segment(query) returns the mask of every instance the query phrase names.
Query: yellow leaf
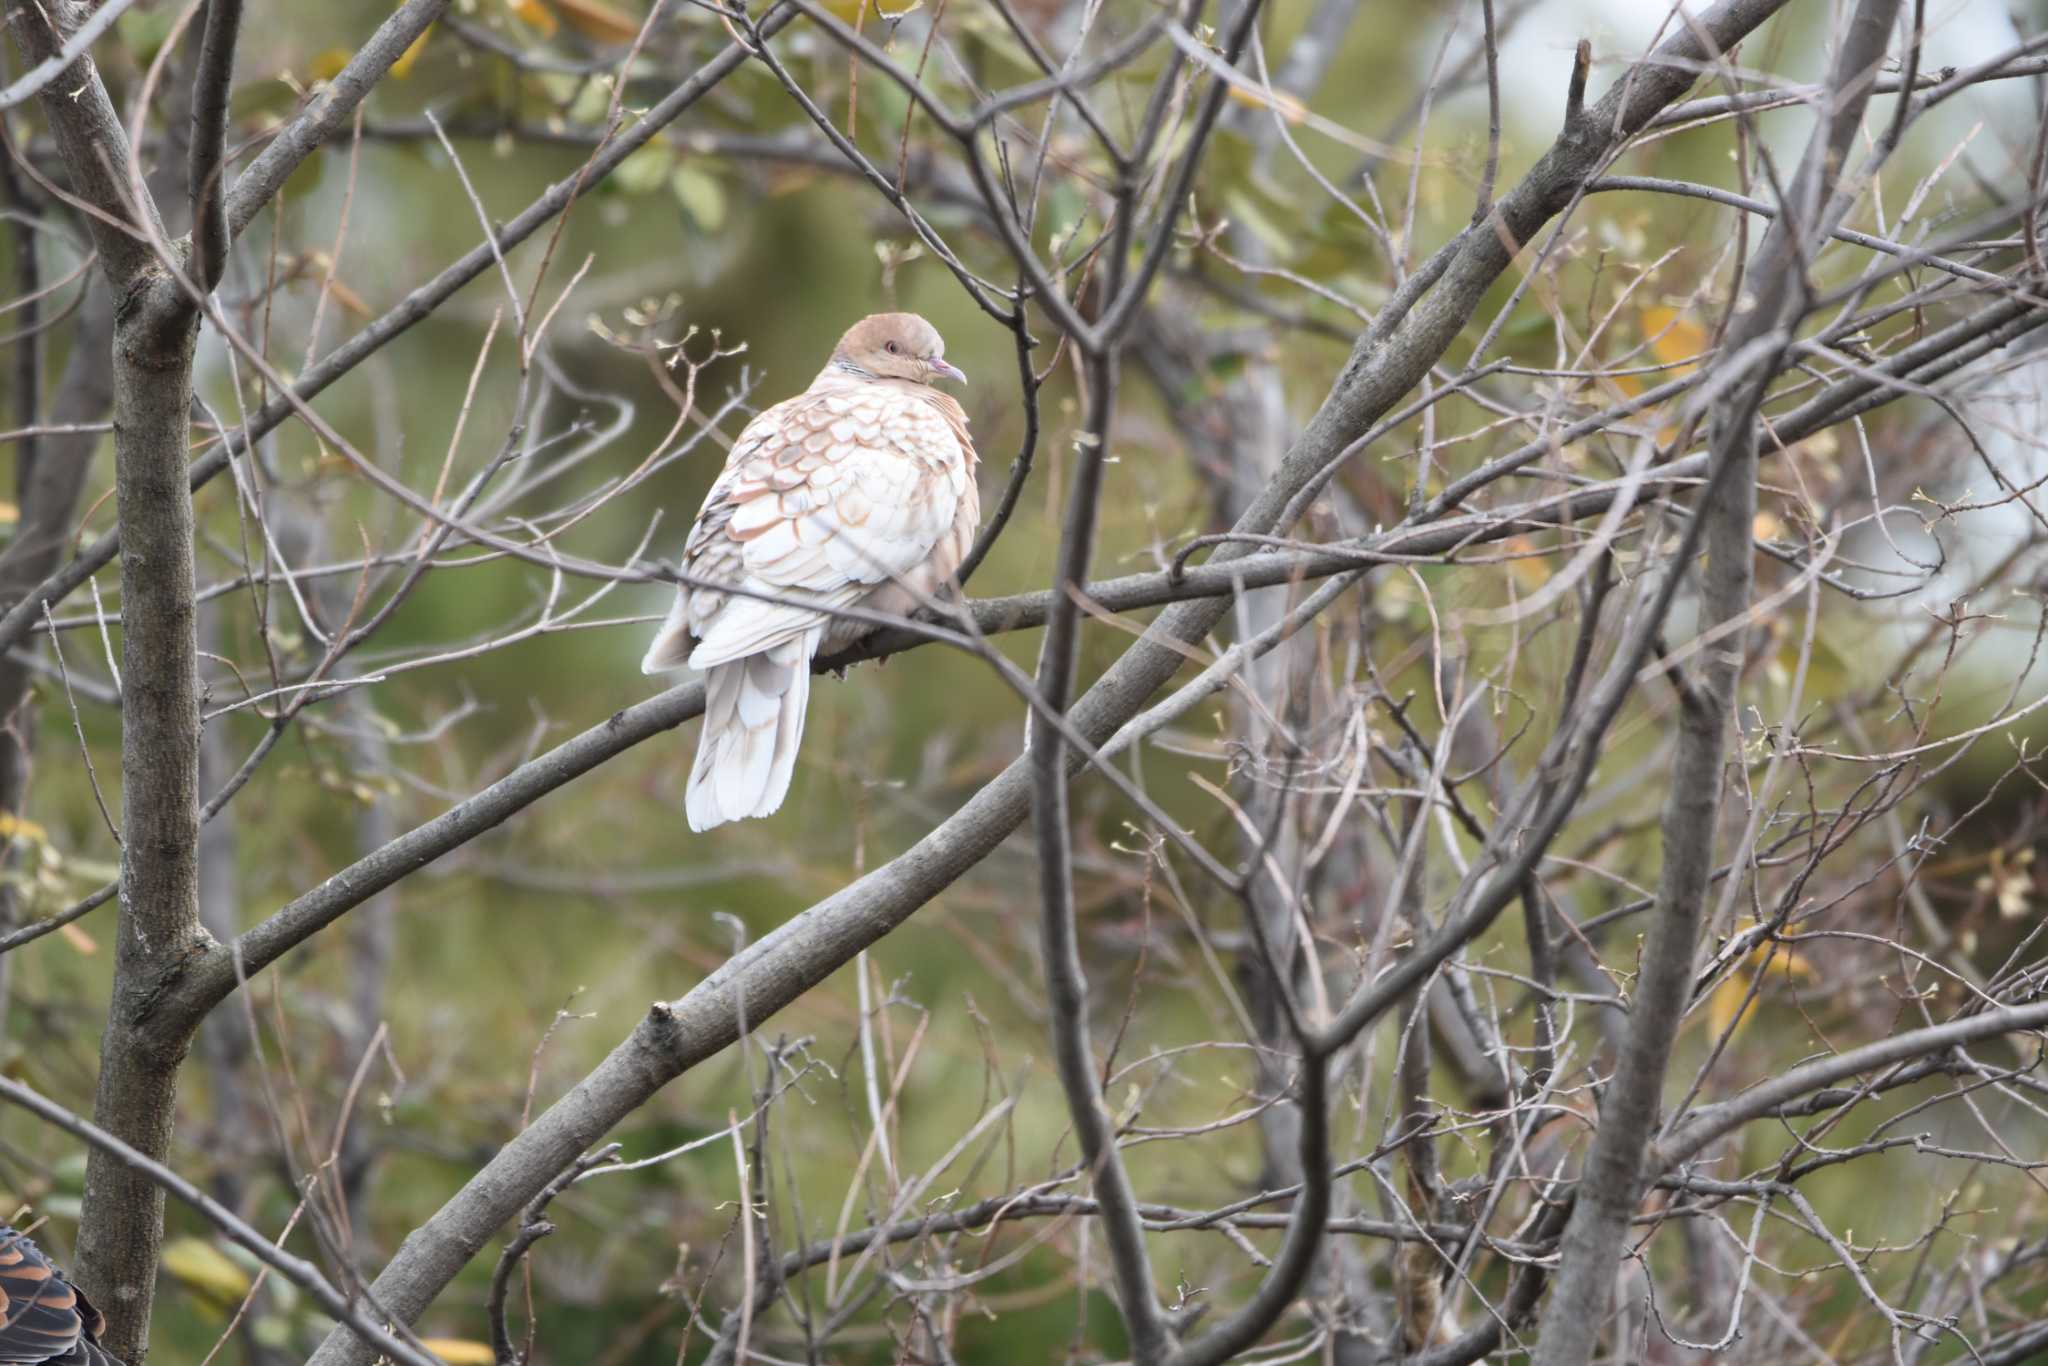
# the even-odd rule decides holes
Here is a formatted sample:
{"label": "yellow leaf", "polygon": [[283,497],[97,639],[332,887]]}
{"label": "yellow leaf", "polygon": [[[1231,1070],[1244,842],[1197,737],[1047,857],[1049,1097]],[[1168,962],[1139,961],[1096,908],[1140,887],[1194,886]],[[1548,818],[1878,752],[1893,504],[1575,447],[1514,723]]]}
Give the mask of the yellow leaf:
{"label": "yellow leaf", "polygon": [[1739,975],[1731,974],[1716,987],[1708,1003],[1708,1017],[1710,1033],[1717,1039],[1723,1036],[1734,1021],[1748,994],[1748,981]]}
{"label": "yellow leaf", "polygon": [[824,7],[845,23],[856,24],[867,16],[878,15],[887,20],[896,20],[914,11],[922,5],[922,0],[894,0],[890,5],[884,6],[877,0],[824,0]]}
{"label": "yellow leaf", "polygon": [[507,5],[515,16],[536,30],[544,37],[552,37],[558,30],[559,24],[552,10],[540,0],[506,0]]}
{"label": "yellow leaf", "polygon": [[602,0],[552,0],[553,6],[568,24],[586,36],[599,41],[629,43],[639,35],[641,21]]}
{"label": "yellow leaf", "polygon": [[89,934],[74,923],[68,923],[59,927],[59,933],[80,955],[89,956],[97,953],[97,943]]}
{"label": "yellow leaf", "polygon": [[1510,571],[1526,590],[1539,588],[1552,577],[1552,571],[1541,549],[1529,537],[1514,537],[1505,543],[1505,548],[1516,557],[1510,561]]}
{"label": "yellow leaf", "polygon": [[1645,309],[1641,316],[1642,330],[1652,352],[1659,362],[1675,368],[1673,373],[1680,376],[1689,373],[1697,367],[1693,363],[1707,347],[1709,335],[1706,329],[1669,307],[1658,306]]}
{"label": "yellow leaf", "polygon": [[471,1340],[440,1338],[421,1339],[421,1345],[450,1366],[494,1366],[496,1360],[494,1352],[488,1345]]}
{"label": "yellow leaf", "polygon": [[2029,910],[2036,883],[2029,869],[2034,853],[2032,849],[2023,850],[2009,863],[2001,849],[1993,849],[1989,859],[1990,871],[1975,881],[1977,891],[1994,893],[2001,917],[2011,919],[2025,915]]}
{"label": "yellow leaf", "polygon": [[1300,101],[1282,92],[1274,92],[1270,97],[1263,92],[1232,85],[1227,90],[1227,98],[1248,107],[1275,110],[1288,124],[1300,124],[1307,113]]}
{"label": "yellow leaf", "polygon": [[201,1237],[185,1236],[164,1244],[161,1257],[164,1270],[203,1297],[227,1305],[237,1304],[248,1292],[252,1283],[249,1274],[211,1242]]}
{"label": "yellow leaf", "polygon": [[337,278],[328,283],[328,292],[344,309],[358,317],[367,318],[371,315],[369,307],[358,293]]}
{"label": "yellow leaf", "polygon": [[331,47],[322,51],[312,58],[308,67],[309,74],[315,79],[321,81],[330,81],[344,68],[351,57],[349,50],[341,47]]}
{"label": "yellow leaf", "polygon": [[402,80],[407,78],[413,66],[423,51],[433,30],[430,24],[393,63],[389,72],[394,78]]}
{"label": "yellow leaf", "polygon": [[[1708,1019],[1711,1032],[1717,1038],[1737,1022],[1737,1015],[1750,993],[1751,973],[1733,969],[1716,987],[1708,1002]],[[1768,972],[1781,972],[1788,978],[1799,978],[1810,982],[1819,976],[1810,961],[1789,946],[1764,941],[1754,945],[1744,957],[1742,966]],[[1756,923],[1751,918],[1740,927],[1745,932]],[[1741,1025],[1754,1017],[1753,1012],[1741,1019]]]}
{"label": "yellow leaf", "polygon": [[37,822],[20,818],[12,813],[0,811],[0,840],[20,838],[39,844],[48,843],[47,830]]}

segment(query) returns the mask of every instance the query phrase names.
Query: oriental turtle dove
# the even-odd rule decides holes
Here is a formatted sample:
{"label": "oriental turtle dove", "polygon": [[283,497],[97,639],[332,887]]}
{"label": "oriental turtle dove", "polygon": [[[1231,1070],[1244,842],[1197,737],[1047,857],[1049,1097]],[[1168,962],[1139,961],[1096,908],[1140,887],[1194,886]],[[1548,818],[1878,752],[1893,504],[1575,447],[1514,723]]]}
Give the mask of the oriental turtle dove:
{"label": "oriental turtle dove", "polygon": [[693,831],[777,810],[787,793],[804,724],[813,657],[843,648],[874,628],[872,621],[836,614],[848,609],[905,615],[949,587],[979,523],[976,458],[963,409],[933,381],[966,378],[943,359],[944,342],[929,322],[911,313],[871,315],[848,330],[809,389],[760,413],[741,431],[686,540],[677,598],[642,661],[647,673],[686,667],[705,670],[705,718],[686,794],[686,815]]}

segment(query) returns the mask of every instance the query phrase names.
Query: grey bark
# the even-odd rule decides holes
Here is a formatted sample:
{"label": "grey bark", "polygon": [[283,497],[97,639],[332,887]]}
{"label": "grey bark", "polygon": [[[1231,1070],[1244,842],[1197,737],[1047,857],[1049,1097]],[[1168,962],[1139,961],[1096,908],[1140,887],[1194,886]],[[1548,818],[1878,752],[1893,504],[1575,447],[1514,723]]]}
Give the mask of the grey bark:
{"label": "grey bark", "polygon": [[[159,1162],[169,1155],[179,1071],[190,1031],[159,1029],[148,1013],[161,982],[213,943],[198,919],[198,767],[200,722],[194,608],[193,513],[185,476],[195,313],[169,318],[147,303],[115,329],[116,499],[123,538],[122,856],[114,989],[103,1040],[94,1122]],[[163,1191],[153,1180],[97,1148],[89,1160],[78,1250],[79,1279],[109,1316],[108,1349],[134,1363],[146,1358],[151,1297],[162,1234]]]}
{"label": "grey bark", "polygon": [[[1170,1347],[1170,1328],[1159,1304],[1134,1193],[1116,1148],[1113,1117],[1104,1098],[1091,1036],[1087,979],[1081,953],[1072,886],[1068,768],[1061,734],[1034,716],[1025,760],[1030,770],[1031,805],[1042,887],[1041,944],[1054,1056],[1078,1144],[1099,1204],[1120,1306],[1136,1363],[1147,1366],[1162,1360]],[[1036,683],[1049,709],[1065,710],[1074,689],[1078,656],[1079,606],[1068,590],[1086,583],[1111,418],[1116,402],[1118,370],[1114,355],[1098,354],[1089,358],[1090,440],[1082,442],[1065,519],[1054,598]]]}
{"label": "grey bark", "polygon": [[[115,941],[115,977],[101,1049],[94,1118],[98,1126],[157,1162],[167,1157],[174,1123],[178,1072],[192,1032],[154,1028],[147,1010],[163,982],[211,942],[198,920],[197,844],[199,715],[194,606],[193,523],[186,474],[196,311],[159,264],[152,244],[166,242],[165,228],[146,189],[137,203],[126,136],[91,59],[80,55],[41,99],[75,193],[99,212],[87,219],[114,302],[112,365],[117,514],[122,533],[123,656],[121,890]],[[89,1156],[77,1252],[77,1279],[108,1317],[107,1348],[138,1366],[148,1355],[149,1322],[163,1225],[163,1188],[101,1147]],[[42,10],[16,4],[7,11],[18,44],[34,60],[58,55],[60,38]]]}

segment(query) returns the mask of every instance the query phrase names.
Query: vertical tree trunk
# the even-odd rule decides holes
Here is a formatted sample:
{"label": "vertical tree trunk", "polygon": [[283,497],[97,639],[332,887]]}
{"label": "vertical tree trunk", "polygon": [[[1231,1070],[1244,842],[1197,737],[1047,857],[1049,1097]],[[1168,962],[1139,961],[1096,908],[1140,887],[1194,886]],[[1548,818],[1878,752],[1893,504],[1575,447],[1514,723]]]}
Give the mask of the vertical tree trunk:
{"label": "vertical tree trunk", "polygon": [[[188,481],[188,424],[196,317],[167,279],[150,276],[121,303],[113,355],[117,500],[122,549],[122,854],[113,997],[102,1043],[95,1121],[150,1156],[167,1156],[174,1125],[178,1070],[190,1042],[189,1032],[157,1028],[149,1009],[159,990],[187,958],[212,942],[199,923],[197,784],[200,724],[194,597],[193,512]],[[107,1346],[117,1355],[138,1364],[147,1354],[151,1294],[162,1238],[164,1195],[156,1183],[96,1149],[89,1160],[78,1254],[78,1277],[110,1319]]]}

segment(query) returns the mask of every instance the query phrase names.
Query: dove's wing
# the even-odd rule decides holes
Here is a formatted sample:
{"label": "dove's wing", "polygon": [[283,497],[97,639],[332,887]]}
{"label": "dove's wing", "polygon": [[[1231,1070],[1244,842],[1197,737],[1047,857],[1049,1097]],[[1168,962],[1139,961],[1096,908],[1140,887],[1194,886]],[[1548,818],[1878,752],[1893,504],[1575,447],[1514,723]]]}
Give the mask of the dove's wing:
{"label": "dove's wing", "polygon": [[744,429],[696,521],[682,563],[692,578],[775,596],[780,602],[685,584],[665,628],[649,652],[648,666],[705,668],[764,652],[829,622],[832,609],[853,606],[884,584],[909,583],[930,592],[933,551],[949,540],[964,497],[972,497],[972,457],[960,425],[930,402],[880,384],[817,389],[765,410]]}

